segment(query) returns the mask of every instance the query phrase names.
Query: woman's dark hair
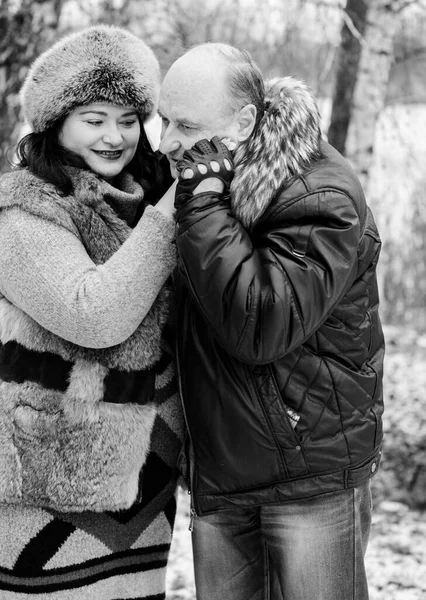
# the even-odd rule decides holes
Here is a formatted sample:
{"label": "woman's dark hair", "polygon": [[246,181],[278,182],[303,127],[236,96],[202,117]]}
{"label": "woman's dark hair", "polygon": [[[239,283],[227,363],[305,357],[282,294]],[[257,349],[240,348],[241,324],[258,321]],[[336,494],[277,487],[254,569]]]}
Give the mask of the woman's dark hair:
{"label": "woman's dark hair", "polygon": [[154,204],[165,192],[170,184],[167,177],[169,170],[169,165],[167,161],[167,168],[162,167],[158,152],[154,151],[147,136],[143,123],[140,124],[141,132],[136,151],[133,158],[125,168],[142,186],[145,192],[144,202]]}
{"label": "woman's dark hair", "polygon": [[23,137],[19,142],[17,146],[17,154],[18,162],[17,166],[27,168],[37,176],[56,187],[65,195],[72,193],[73,187],[71,179],[66,167],[69,166],[77,166],[81,168],[87,168],[86,164],[81,157],[63,147],[59,142],[59,134],[63,121],[62,120],[55,123],[55,125],[42,132],[36,133],[32,132]]}
{"label": "woman's dark hair", "polygon": [[[63,147],[59,141],[59,133],[64,120],[59,120],[51,128],[39,133],[29,133],[20,140],[17,147],[18,167],[28,168],[31,172],[45,181],[52,184],[59,189],[62,194],[68,195],[73,193],[73,184],[67,166],[73,166],[89,170],[87,163],[77,154]],[[157,190],[161,190],[163,181],[162,171],[157,157],[151,146],[142,123],[141,124],[141,132],[135,155],[126,168],[142,186],[150,197],[155,189],[155,195],[159,197]]]}

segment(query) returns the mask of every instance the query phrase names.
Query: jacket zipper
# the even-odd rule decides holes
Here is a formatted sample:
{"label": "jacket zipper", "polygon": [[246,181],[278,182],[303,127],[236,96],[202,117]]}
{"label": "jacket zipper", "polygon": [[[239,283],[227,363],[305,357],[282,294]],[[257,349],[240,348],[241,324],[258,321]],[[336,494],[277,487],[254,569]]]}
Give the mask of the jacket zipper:
{"label": "jacket zipper", "polygon": [[[288,477],[288,472],[284,455],[283,451],[277,439],[272,426],[270,418],[265,408],[261,394],[259,393],[257,383],[254,375],[251,369],[246,367],[256,395],[258,401],[264,416],[270,432],[274,440],[277,451],[280,458],[281,464],[286,477]],[[272,382],[273,380],[275,394],[277,395],[277,385],[273,376],[273,374],[270,368],[268,368],[269,376],[272,377]],[[289,419],[288,415],[285,413],[285,418]]]}
{"label": "jacket zipper", "polygon": [[190,518],[188,530],[192,533],[193,530],[194,518],[196,515],[195,509],[191,507],[190,512]]}
{"label": "jacket zipper", "polygon": [[[176,339],[175,346],[178,387],[181,403],[186,429],[188,435],[190,446],[193,450],[193,445],[186,412],[183,400],[183,397],[181,381],[181,375],[179,359],[178,343]],[[193,488],[193,462],[188,455],[189,471],[188,494],[190,497],[190,517],[188,530],[192,533],[193,529],[194,517],[197,516],[194,505],[194,501],[192,492]]]}

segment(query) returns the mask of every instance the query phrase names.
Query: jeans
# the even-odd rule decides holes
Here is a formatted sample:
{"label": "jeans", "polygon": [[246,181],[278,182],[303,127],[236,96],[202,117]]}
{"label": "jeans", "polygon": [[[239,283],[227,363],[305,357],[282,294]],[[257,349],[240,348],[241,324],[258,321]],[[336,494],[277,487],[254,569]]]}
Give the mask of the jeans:
{"label": "jeans", "polygon": [[276,505],[264,505],[252,508],[238,508],[221,511],[213,514],[194,518],[194,527],[192,536],[197,600],[368,600],[368,590],[364,562],[364,558],[371,525],[371,501],[370,484],[366,483],[360,487]]}

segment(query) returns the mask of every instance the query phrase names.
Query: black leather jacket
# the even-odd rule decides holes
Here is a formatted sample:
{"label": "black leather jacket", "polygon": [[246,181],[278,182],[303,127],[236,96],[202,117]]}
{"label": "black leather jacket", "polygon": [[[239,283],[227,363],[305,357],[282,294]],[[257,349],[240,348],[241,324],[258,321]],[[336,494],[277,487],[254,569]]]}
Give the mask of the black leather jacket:
{"label": "black leather jacket", "polygon": [[234,506],[249,506],[297,499],[356,486],[368,480],[378,469],[382,435],[382,377],[384,342],[378,312],[376,269],[381,241],[357,178],[345,160],[331,146],[323,144],[324,158],[316,161],[307,172],[279,192],[249,232],[231,213],[228,196],[199,194],[179,210],[177,243],[181,261],[176,276],[179,305],[178,332],[178,359],[184,406],[190,440],[192,496],[196,513],[202,514]]}

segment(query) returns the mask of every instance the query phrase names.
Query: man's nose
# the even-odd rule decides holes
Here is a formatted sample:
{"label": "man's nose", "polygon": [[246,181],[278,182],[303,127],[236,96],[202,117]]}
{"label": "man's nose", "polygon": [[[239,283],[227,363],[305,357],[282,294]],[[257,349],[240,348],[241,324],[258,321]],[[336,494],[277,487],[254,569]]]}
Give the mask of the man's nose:
{"label": "man's nose", "polygon": [[170,126],[162,130],[161,137],[159,147],[159,151],[163,154],[170,154],[177,151],[181,145],[178,137],[174,134],[174,130]]}

